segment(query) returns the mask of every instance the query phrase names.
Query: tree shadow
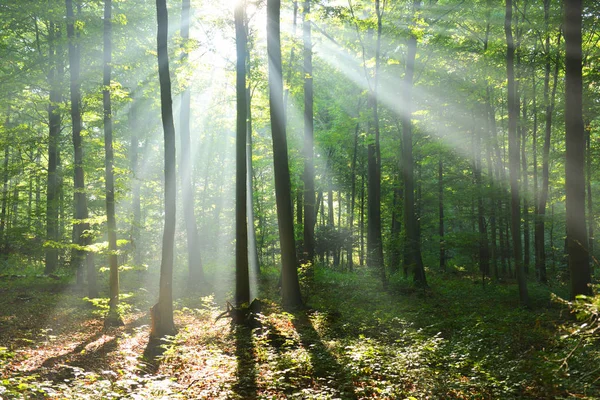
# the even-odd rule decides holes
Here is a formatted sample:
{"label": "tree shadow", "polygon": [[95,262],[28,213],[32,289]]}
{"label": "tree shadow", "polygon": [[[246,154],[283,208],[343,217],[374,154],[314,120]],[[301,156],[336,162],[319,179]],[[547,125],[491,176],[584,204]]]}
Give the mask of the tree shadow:
{"label": "tree shadow", "polygon": [[240,324],[234,324],[232,321],[232,330],[234,331],[236,348],[235,353],[237,365],[236,376],[236,381],[233,386],[233,390],[236,395],[243,399],[256,399],[257,395],[257,374],[255,356],[255,346],[253,338],[253,331],[251,326]]}
{"label": "tree shadow", "polygon": [[[83,369],[101,373],[112,369],[111,361],[108,355],[118,349],[118,339],[125,334],[131,334],[137,327],[141,326],[141,320],[145,317],[141,317],[127,324],[125,328],[119,329],[115,329],[112,333],[101,327],[82,341],[69,352],[56,356],[50,357],[44,360],[40,366],[31,371],[27,372],[27,375],[38,375],[43,378],[57,382],[75,378],[75,369]],[[112,336],[98,344],[98,346],[88,349],[92,345],[96,342],[102,339],[104,335]]]}
{"label": "tree shadow", "polygon": [[322,341],[320,336],[305,312],[294,313],[295,317],[292,322],[295,329],[299,335],[302,346],[309,352],[314,373],[314,380],[323,382],[328,386],[335,385],[335,389],[339,392],[339,396],[344,399],[357,399],[352,379],[347,369],[339,363],[335,356],[329,351]]}

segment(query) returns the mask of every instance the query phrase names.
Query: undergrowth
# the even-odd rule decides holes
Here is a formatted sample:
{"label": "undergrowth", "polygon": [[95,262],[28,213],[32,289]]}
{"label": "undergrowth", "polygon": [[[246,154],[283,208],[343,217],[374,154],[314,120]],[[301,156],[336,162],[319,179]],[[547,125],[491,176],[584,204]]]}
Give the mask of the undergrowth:
{"label": "undergrowth", "polygon": [[429,273],[429,289],[416,289],[400,276],[393,276],[386,291],[369,272],[341,273],[320,266],[302,280],[307,308],[290,314],[279,307],[278,272],[273,268],[264,269],[260,291],[262,309],[255,326],[234,325],[226,318],[218,318],[225,306],[213,296],[183,298],[176,301],[175,319],[180,333],[164,342],[161,357],[147,360],[143,355],[148,336],[147,299],[138,293],[123,297],[124,327],[104,330],[101,325],[106,306],[103,299],[86,300],[61,277],[18,276],[0,281],[0,344],[0,397],[8,399],[43,398],[90,399],[126,398],[203,399],[371,399],[556,399],[600,397],[600,352],[597,339],[600,299],[582,297],[575,302],[557,301],[547,287],[530,283],[531,308],[519,308],[516,285],[488,283],[484,286],[475,278]]}

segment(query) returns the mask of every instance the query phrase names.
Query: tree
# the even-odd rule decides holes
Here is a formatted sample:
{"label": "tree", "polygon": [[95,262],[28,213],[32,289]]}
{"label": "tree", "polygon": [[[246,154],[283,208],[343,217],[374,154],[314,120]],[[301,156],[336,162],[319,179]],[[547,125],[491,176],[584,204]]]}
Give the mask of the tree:
{"label": "tree", "polygon": [[508,128],[509,140],[509,169],[511,193],[511,228],[515,266],[519,288],[519,294],[522,305],[528,305],[528,298],[526,277],[523,268],[521,245],[520,210],[519,179],[519,163],[520,159],[517,134],[518,104],[515,82],[514,66],[515,48],[512,31],[512,0],[506,0],[505,9],[505,23],[504,27],[505,31],[507,46],[506,63],[507,67],[508,93],[508,110],[509,124]]}
{"label": "tree", "polygon": [[112,54],[112,0],[105,0],[104,7],[104,20],[103,25],[104,29],[103,40],[104,45],[103,66],[103,94],[104,128],[105,166],[105,184],[108,239],[109,263],[110,267],[109,278],[109,313],[105,321],[105,326],[117,326],[123,324],[117,308],[119,300],[119,275],[117,251],[117,239],[115,211],[115,192],[113,167],[114,163],[112,110],[111,107],[111,76]]}
{"label": "tree", "polygon": [[[84,161],[82,137],[81,132],[82,126],[81,103],[80,60],[80,51],[75,32],[75,19],[72,0],[65,0],[67,19],[67,33],[69,44],[70,97],[72,128],[72,137],[74,149],[74,203],[75,211],[74,216],[76,223],[73,224],[73,241],[79,248],[89,244],[89,233],[87,236],[85,231],[89,230],[87,200],[87,195],[85,189],[85,178],[83,166]],[[96,276],[92,253],[87,253],[86,260],[87,268],[89,298],[97,297]],[[86,253],[77,247],[73,252],[72,261],[77,271],[78,283],[83,285],[82,278],[83,272],[82,267],[83,257]]]}
{"label": "tree", "polygon": [[300,290],[297,272],[297,263],[295,246],[290,175],[289,170],[287,144],[283,99],[282,67],[280,33],[280,0],[267,0],[267,50],[269,62],[269,106],[273,147],[273,155],[278,226],[281,252],[282,269],[281,273],[282,279],[282,300],[284,307],[293,308],[302,305]]}
{"label": "tree", "polygon": [[370,104],[372,112],[372,119],[374,140],[368,144],[367,150],[368,196],[367,212],[368,216],[367,235],[367,264],[376,270],[380,275],[384,286],[387,283],[384,264],[383,253],[383,244],[381,230],[381,163],[380,140],[380,127],[378,105],[378,92],[379,78],[382,26],[383,8],[379,0],[375,0],[375,8],[377,20],[377,29],[375,57],[375,66],[372,86],[370,96]]}
{"label": "tree", "polygon": [[[198,288],[200,284],[204,284],[204,276],[200,253],[199,238],[194,207],[194,199],[192,183],[192,168],[190,134],[190,99],[191,95],[189,86],[187,84],[181,95],[180,122],[180,131],[181,155],[179,167],[181,180],[183,207],[183,211],[187,236],[188,267],[189,271],[188,289]],[[185,43],[189,38],[190,14],[190,0],[182,0],[181,27],[181,37],[184,42],[181,54],[181,61],[184,65],[187,61],[188,55],[185,47]]]}
{"label": "tree", "polygon": [[247,111],[246,72],[246,37],[244,4],[241,0],[235,7],[234,16],[236,39],[236,51],[237,55],[236,68],[236,97],[237,113],[236,136],[236,222],[236,281],[235,302],[238,307],[245,304],[249,304],[250,300],[249,270],[248,259],[247,192],[247,150],[246,146],[247,134]]}
{"label": "tree", "polygon": [[583,64],[582,43],[582,24],[583,0],[572,0],[564,2],[564,24],[566,53],[565,70],[566,77],[565,88],[566,161],[565,175],[566,195],[567,252],[569,268],[571,273],[571,295],[574,297],[581,294],[591,294],[591,273],[589,265],[589,261],[585,214],[585,188],[584,169],[585,147],[585,133],[583,119],[583,94],[582,71]]}
{"label": "tree", "polygon": [[304,142],[303,146],[304,152],[304,169],[303,173],[304,187],[304,229],[303,238],[304,245],[305,261],[314,262],[315,252],[315,245],[314,230],[316,222],[315,205],[314,160],[314,131],[313,108],[313,93],[312,48],[310,10],[310,0],[305,0],[303,7],[304,75]]}
{"label": "tree", "polygon": [[[550,31],[549,27],[550,13],[550,0],[544,0],[545,44],[545,59],[544,90],[545,116],[545,130],[542,157],[542,184],[536,209],[536,214],[534,232],[534,239],[536,266],[539,274],[539,280],[543,283],[547,282],[546,254],[545,245],[545,228],[546,208],[549,190],[550,179],[549,174],[549,166],[552,126],[559,70],[559,62],[555,61],[553,84],[551,94],[550,90],[551,64]],[[560,43],[561,34],[559,31],[557,47]]]}
{"label": "tree", "polygon": [[46,228],[47,240],[52,241],[46,248],[45,268],[44,273],[49,274],[54,273],[58,265],[58,261],[59,257],[57,243],[59,239],[59,228],[58,224],[59,214],[59,179],[58,175],[59,157],[59,145],[61,126],[60,103],[62,100],[59,71],[59,55],[56,46],[57,37],[56,39],[57,30],[54,23],[51,21],[48,25],[48,58],[49,64],[48,81],[50,88],[49,96],[48,115],[49,136],[48,137],[48,162],[46,216]]}
{"label": "tree", "polygon": [[[412,100],[411,100],[414,77],[414,71],[417,48],[417,39],[412,33],[408,39],[408,44],[406,60],[406,68],[403,85],[404,109],[402,113],[402,173],[404,185],[404,221],[405,229],[404,266],[405,270],[412,269],[414,274],[413,277],[415,284],[419,286],[427,286],[427,284],[421,252],[420,238],[415,207],[414,164],[412,134]],[[421,6],[421,0],[413,0],[413,11],[415,18]]]}
{"label": "tree", "polygon": [[152,321],[151,338],[159,338],[176,333],[173,317],[173,307],[172,292],[174,245],[176,218],[176,165],[175,132],[174,128],[168,54],[167,42],[168,32],[168,15],[166,0],[156,0],[157,16],[157,53],[161,102],[161,114],[164,137],[164,149],[165,153],[164,160],[165,196],[164,200],[165,218],[164,233],[163,233],[158,302],[153,306],[151,311]]}

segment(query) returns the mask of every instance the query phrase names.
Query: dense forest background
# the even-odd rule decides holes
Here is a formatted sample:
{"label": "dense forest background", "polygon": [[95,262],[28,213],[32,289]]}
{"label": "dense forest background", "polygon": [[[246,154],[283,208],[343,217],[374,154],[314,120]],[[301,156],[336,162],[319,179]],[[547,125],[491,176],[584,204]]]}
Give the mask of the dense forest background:
{"label": "dense forest background", "polygon": [[598,300],[596,293],[600,133],[600,4],[594,1],[523,0],[230,1],[53,0],[35,1],[0,1],[0,305],[0,397],[152,396],[195,398],[591,398],[599,397]]}

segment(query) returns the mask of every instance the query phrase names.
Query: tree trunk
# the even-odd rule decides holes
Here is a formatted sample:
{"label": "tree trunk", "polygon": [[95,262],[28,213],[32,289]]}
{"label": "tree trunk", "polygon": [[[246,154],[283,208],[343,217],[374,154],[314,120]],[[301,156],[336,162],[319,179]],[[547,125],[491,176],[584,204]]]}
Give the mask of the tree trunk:
{"label": "tree trunk", "polygon": [[112,119],[110,86],[111,82],[112,49],[112,0],[105,0],[104,17],[104,46],[103,69],[104,74],[103,81],[104,131],[106,203],[109,252],[109,264],[110,268],[109,279],[109,313],[105,321],[105,326],[123,325],[123,324],[117,308],[119,300],[119,276],[117,252],[117,238],[115,212],[114,177],[113,166],[114,162],[113,141],[113,128]]}
{"label": "tree trunk", "polygon": [[482,279],[485,283],[485,277],[490,275],[490,266],[489,245],[486,225],[485,220],[485,212],[483,195],[484,187],[482,178],[481,129],[477,127],[474,127],[475,151],[475,180],[477,188],[477,217],[479,241],[479,267],[482,274]]}
{"label": "tree trunk", "polygon": [[367,219],[368,223],[367,228],[367,265],[377,271],[381,277],[383,284],[386,285],[386,277],[383,259],[383,251],[381,227],[381,172],[379,143],[380,141],[380,133],[378,111],[378,87],[380,60],[380,53],[382,29],[382,16],[383,12],[379,0],[375,0],[375,4],[377,17],[377,31],[374,74],[372,91],[370,101],[372,109],[372,113],[374,133],[374,138],[373,142],[368,144],[368,154],[367,158],[368,164],[368,192]]}
{"label": "tree trunk", "polygon": [[[555,63],[552,93],[550,95],[550,76],[551,68],[550,45],[549,23],[550,9],[550,0],[544,0],[544,10],[546,30],[545,46],[546,56],[544,87],[545,119],[545,131],[542,158],[542,185],[538,201],[534,232],[534,241],[536,249],[536,268],[539,272],[539,278],[541,283],[547,283],[546,253],[545,250],[545,220],[546,206],[549,188],[549,158],[551,141],[552,123],[558,79],[558,74],[559,62]],[[557,48],[560,44],[561,35],[559,32]]]}
{"label": "tree trunk", "polygon": [[161,113],[164,136],[164,149],[165,153],[164,162],[165,196],[164,208],[165,214],[165,222],[163,234],[158,302],[151,309],[152,322],[150,338],[158,338],[175,334],[176,330],[173,319],[172,280],[173,276],[174,248],[174,238],[176,222],[176,163],[175,132],[173,118],[170,75],[169,74],[169,64],[167,47],[168,27],[168,14],[166,0],[156,0],[157,16],[157,48],[161,103]]}
{"label": "tree trunk", "polygon": [[513,253],[515,261],[515,268],[519,289],[520,302],[524,305],[528,305],[528,297],[526,277],[523,269],[521,245],[519,177],[520,173],[519,163],[520,157],[519,153],[517,131],[518,109],[517,95],[515,85],[514,63],[515,49],[512,31],[512,0],[506,0],[506,10],[504,27],[506,36],[507,48],[506,62],[507,64],[508,96],[508,107],[509,125],[508,129],[509,137],[509,166],[511,193],[511,228],[513,247]]}
{"label": "tree trunk", "polygon": [[[7,215],[7,210],[9,173],[8,168],[9,164],[10,150],[10,146],[5,144],[4,154],[3,169],[3,174],[2,181],[3,179],[2,201],[0,215],[0,253],[6,253],[8,249],[8,242],[5,236],[5,231]],[[8,127],[9,123],[9,117],[7,117],[5,127]]]}
{"label": "tree trunk", "polygon": [[[75,28],[75,18],[72,0],[66,0],[67,28],[67,33],[69,45],[70,97],[72,128],[72,137],[74,149],[74,199],[75,209],[74,218],[76,222],[73,225],[73,240],[76,245],[80,247],[88,245],[90,241],[88,237],[84,235],[84,232],[89,229],[87,202],[87,198],[85,188],[85,178],[83,166],[84,159],[81,132],[82,128],[81,109],[80,55],[79,45],[76,41]],[[72,253],[72,263],[77,272],[77,285],[83,286],[83,259],[86,253],[80,249],[75,249]],[[90,292],[94,291],[91,287]]]}
{"label": "tree trunk", "polygon": [[58,55],[55,47],[56,33],[55,25],[51,22],[48,29],[49,61],[49,69],[48,79],[50,87],[48,112],[49,126],[48,163],[47,188],[46,223],[46,232],[47,240],[55,243],[46,248],[45,268],[44,273],[49,274],[54,273],[58,265],[58,250],[55,244],[59,239],[59,234],[58,225],[59,221],[58,192],[58,153],[59,139],[61,127],[61,119],[59,105],[62,99],[61,98],[60,82],[57,76]]}
{"label": "tree trunk", "polygon": [[316,216],[315,211],[314,159],[314,147],[313,94],[312,59],[311,23],[308,17],[310,10],[310,0],[305,0],[303,8],[303,30],[304,52],[304,140],[303,148],[304,150],[304,169],[303,173],[304,189],[304,233],[303,237],[304,253],[304,257],[307,262],[314,262],[315,245],[314,232],[315,220]]}
{"label": "tree trunk", "polygon": [[[252,147],[252,133],[253,127],[252,123],[251,102],[252,99],[249,85],[246,89],[247,107],[246,147],[247,191],[247,202],[248,250],[249,268],[253,273],[256,280],[260,280],[260,265],[259,260],[255,226],[254,224],[255,216],[253,204],[254,204],[254,190],[253,181],[254,175],[252,157],[253,152]],[[247,46],[246,53],[246,75],[250,77],[250,51]],[[247,20],[245,23],[246,34],[247,36]],[[253,295],[251,291],[251,296]]]}
{"label": "tree trunk", "polygon": [[[191,94],[190,87],[187,85],[181,95],[180,122],[180,132],[181,154],[179,168],[180,174],[183,212],[187,237],[188,269],[189,278],[187,284],[188,291],[196,291],[201,287],[206,284],[201,261],[200,244],[194,208],[194,191],[192,177],[191,143],[190,136],[190,106]],[[182,0],[181,29],[181,37],[184,43],[189,40],[190,12],[190,0]],[[183,46],[180,58],[182,64],[186,65],[188,57],[187,52]]]}
{"label": "tree trunk", "polygon": [[588,233],[588,246],[590,261],[593,264],[595,260],[593,249],[594,249],[594,216],[593,211],[592,180],[591,176],[592,174],[592,162],[591,139],[591,129],[587,123],[586,125],[586,164],[586,170],[587,180],[586,184],[587,188]]}
{"label": "tree trunk", "polygon": [[[414,277],[414,281],[417,286],[427,286],[425,272],[421,254],[420,243],[420,239],[418,229],[418,223],[415,212],[414,183],[414,170],[412,134],[412,113],[411,109],[412,103],[412,91],[414,75],[414,70],[417,47],[417,38],[411,35],[408,39],[408,46],[406,60],[406,69],[404,83],[405,86],[404,97],[405,110],[402,116],[402,172],[404,184],[404,222],[406,235],[404,253],[404,269],[413,269]],[[417,13],[421,6],[421,0],[413,0],[414,13]]]}
{"label": "tree trunk", "polygon": [[523,207],[523,236],[524,270],[525,274],[529,274],[530,260],[530,245],[529,212],[529,208],[528,195],[529,191],[528,170],[528,164],[526,155],[527,141],[527,130],[525,126],[525,121],[527,121],[527,109],[525,96],[523,97],[522,108],[521,144],[522,175]]}
{"label": "tree trunk", "polygon": [[276,200],[281,252],[282,270],[282,300],[284,307],[291,308],[301,306],[302,302],[297,272],[297,263],[295,245],[291,191],[283,100],[282,64],[281,59],[280,26],[280,0],[267,0],[267,48],[269,63],[269,102],[273,148]]}
{"label": "tree trunk", "polygon": [[440,151],[438,163],[438,199],[439,231],[439,267],[441,271],[446,271],[446,247],[444,237],[445,230],[444,227],[444,199],[443,195],[444,191],[443,174],[443,160],[441,151]]}
{"label": "tree trunk", "polygon": [[234,12],[236,39],[236,51],[237,55],[236,72],[236,94],[237,114],[236,137],[236,262],[236,291],[235,302],[238,307],[250,303],[250,292],[248,258],[248,248],[247,203],[247,150],[246,146],[247,132],[247,116],[246,69],[246,33],[244,24],[245,14],[243,2],[238,2]]}
{"label": "tree trunk", "polygon": [[133,249],[133,258],[135,266],[141,266],[142,262],[140,237],[141,221],[141,198],[140,194],[141,188],[141,183],[139,167],[139,141],[138,134],[139,124],[138,109],[140,106],[138,103],[139,99],[134,98],[130,113],[130,125],[131,137],[130,158],[132,175],[132,222],[130,239]]}
{"label": "tree trunk", "polygon": [[353,262],[354,233],[354,213],[356,193],[356,171],[357,167],[358,145],[359,127],[359,123],[356,124],[354,139],[354,147],[351,168],[351,196],[350,200],[349,223],[349,237],[347,245],[348,270],[352,271],[354,267]]}
{"label": "tree trunk", "polygon": [[582,68],[583,64],[582,49],[582,22],[583,0],[564,1],[564,24],[566,53],[565,72],[565,116],[566,138],[566,168],[565,172],[566,192],[566,221],[567,227],[568,261],[571,277],[571,297],[582,294],[591,295],[591,274],[589,262],[585,214],[585,178],[584,171],[585,133],[583,121],[583,95]]}

